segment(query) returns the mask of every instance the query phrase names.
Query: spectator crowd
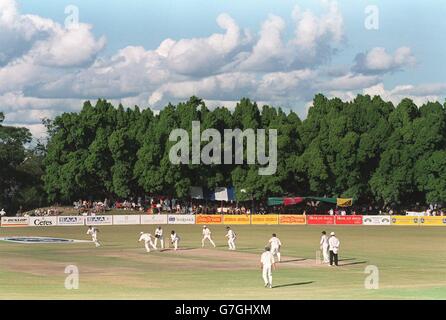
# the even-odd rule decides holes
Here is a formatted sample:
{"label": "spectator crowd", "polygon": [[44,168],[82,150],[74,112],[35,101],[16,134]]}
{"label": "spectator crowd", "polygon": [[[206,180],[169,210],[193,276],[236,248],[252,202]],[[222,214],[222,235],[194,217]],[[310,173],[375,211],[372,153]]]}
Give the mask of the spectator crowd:
{"label": "spectator crowd", "polygon": [[[375,206],[361,206],[355,205],[348,207],[339,207],[325,203],[307,203],[290,206],[267,206],[265,201],[228,202],[222,201],[186,200],[181,200],[173,198],[158,196],[160,197],[132,198],[113,202],[106,198],[102,201],[96,201],[80,199],[72,204],[78,215],[99,215],[111,210],[119,210],[137,213],[158,214],[226,214],[230,215],[249,214],[269,214],[273,213],[286,214],[321,215],[339,215],[343,216],[350,215],[404,215],[445,216],[445,209],[440,205],[436,204],[432,204],[427,207],[419,205],[410,208],[406,208],[395,206],[389,206],[382,208]],[[64,212],[55,205],[54,207],[43,209],[37,209],[27,212],[23,212],[21,206],[16,216],[55,216],[60,215]],[[3,208],[0,212],[0,216],[7,215]]]}

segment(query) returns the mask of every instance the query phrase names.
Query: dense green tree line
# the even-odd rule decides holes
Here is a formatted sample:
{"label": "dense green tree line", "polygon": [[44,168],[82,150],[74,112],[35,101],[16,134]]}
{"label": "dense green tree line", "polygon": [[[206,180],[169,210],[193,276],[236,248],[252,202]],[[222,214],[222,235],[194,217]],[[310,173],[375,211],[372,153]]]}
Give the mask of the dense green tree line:
{"label": "dense green tree line", "polygon": [[47,197],[43,187],[42,178],[44,172],[43,163],[44,151],[41,144],[34,145],[32,148],[24,146],[31,141],[31,134],[28,129],[2,125],[4,118],[4,114],[0,112],[0,211],[3,207],[7,213],[14,212],[21,207],[25,208],[40,207],[46,203]]}
{"label": "dense green tree line", "polygon": [[[233,110],[222,107],[210,110],[201,99],[194,97],[177,105],[169,104],[157,114],[149,109],[115,107],[105,100],[98,100],[94,106],[87,101],[79,113],[65,113],[46,123],[49,136],[42,165],[45,195],[50,202],[59,201],[69,203],[80,198],[124,198],[149,194],[187,197],[191,186],[202,186],[211,189],[217,186],[235,186],[239,200],[260,199],[277,195],[306,195],[340,197],[353,197],[357,202],[377,204],[381,206],[420,203],[442,203],[446,198],[446,107],[439,102],[430,102],[418,107],[407,98],[396,106],[377,97],[358,95],[353,101],[344,102],[337,98],[329,99],[322,95],[316,95],[306,119],[302,121],[294,112],[285,113],[282,109],[265,105],[261,107],[248,99],[242,99]],[[201,121],[201,131],[212,127],[223,133],[223,129],[278,129],[278,164],[276,174],[269,176],[258,175],[258,165],[195,165],[173,165],[169,159],[169,150],[175,143],[168,140],[172,129],[182,128],[191,133],[192,121]],[[0,127],[2,143],[1,148],[17,148],[7,160],[2,154],[2,202],[6,202],[12,185],[10,176],[19,177],[26,169],[22,163],[29,150],[21,148],[30,138],[28,130]],[[27,181],[22,187],[24,194],[36,192],[40,186],[37,181],[34,188]],[[36,166],[43,155],[33,151]],[[11,139],[12,143],[5,143],[6,139]]]}

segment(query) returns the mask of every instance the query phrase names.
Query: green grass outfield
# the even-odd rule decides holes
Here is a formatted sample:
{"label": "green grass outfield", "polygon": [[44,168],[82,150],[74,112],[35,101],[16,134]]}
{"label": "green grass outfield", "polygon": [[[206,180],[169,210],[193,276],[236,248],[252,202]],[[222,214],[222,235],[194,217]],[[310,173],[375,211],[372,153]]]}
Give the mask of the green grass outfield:
{"label": "green grass outfield", "polygon": [[[236,252],[227,252],[224,226],[210,226],[217,248],[201,249],[201,225],[173,225],[163,227],[166,236],[173,227],[182,239],[180,246],[185,250],[145,253],[142,243],[137,242],[140,230],[154,232],[155,226],[114,226],[100,227],[99,239],[104,245],[96,249],[92,243],[58,244],[17,244],[0,241],[0,299],[446,299],[446,227],[413,227],[385,226],[377,227],[355,226],[331,226],[326,228],[327,232],[336,231],[341,243],[340,257],[342,265],[338,268],[318,265],[315,261],[322,226],[233,226],[238,235]],[[258,260],[263,248],[272,232],[276,232],[283,243],[282,255],[286,257],[273,274],[273,289],[264,289]],[[0,237],[11,236],[42,236],[89,240],[85,227],[43,227],[39,228],[0,228]],[[363,272],[368,264],[379,267],[379,290],[365,290],[364,283],[367,275]],[[66,265],[76,265],[80,273],[78,290],[68,290],[63,286],[67,276],[64,272]]]}

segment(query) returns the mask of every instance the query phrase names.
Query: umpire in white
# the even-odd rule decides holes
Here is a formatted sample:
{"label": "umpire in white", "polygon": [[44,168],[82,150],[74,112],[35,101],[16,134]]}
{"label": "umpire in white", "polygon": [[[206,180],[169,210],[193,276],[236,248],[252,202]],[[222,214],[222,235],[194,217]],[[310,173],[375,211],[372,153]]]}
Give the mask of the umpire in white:
{"label": "umpire in white", "polygon": [[336,237],[334,232],[331,232],[330,237],[328,242],[329,244],[329,252],[330,262],[330,266],[334,266],[332,265],[338,266],[338,255],[340,243],[339,239]]}

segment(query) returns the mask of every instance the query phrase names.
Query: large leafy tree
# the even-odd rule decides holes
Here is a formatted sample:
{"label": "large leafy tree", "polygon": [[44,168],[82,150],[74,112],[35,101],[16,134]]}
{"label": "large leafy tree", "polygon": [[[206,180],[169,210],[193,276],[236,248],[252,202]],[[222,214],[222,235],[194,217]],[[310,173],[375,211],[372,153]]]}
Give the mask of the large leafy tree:
{"label": "large leafy tree", "polygon": [[[98,100],[94,106],[87,101],[79,113],[64,113],[48,123],[49,140],[45,157],[45,190],[50,201],[71,201],[79,197],[114,197],[123,198],[148,194],[187,197],[190,186],[203,186],[211,189],[218,186],[235,186],[239,200],[259,199],[277,195],[307,195],[352,197],[359,202],[385,205],[420,202],[442,202],[446,193],[444,164],[443,158],[446,151],[446,123],[444,105],[432,102],[419,107],[407,98],[395,107],[377,96],[359,95],[350,102],[317,94],[306,119],[302,121],[295,113],[265,105],[259,108],[256,103],[246,98],[241,99],[233,110],[223,107],[209,109],[201,98],[195,97],[176,105],[169,104],[156,114],[150,109],[115,107],[105,100]],[[258,174],[259,164],[193,164],[173,165],[169,159],[169,151],[176,141],[168,141],[172,129],[185,129],[191,138],[192,121],[200,121],[201,132],[209,128],[217,129],[223,138],[225,129],[274,129],[278,131],[277,148],[277,172],[272,175],[262,176]],[[244,141],[244,159],[246,160],[247,141]],[[209,142],[201,141],[201,149]],[[22,160],[23,152],[16,155]],[[192,138],[189,147],[192,153]]]}
{"label": "large leafy tree", "polygon": [[42,162],[43,156],[41,145],[25,147],[31,142],[31,134],[28,129],[2,125],[4,118],[4,114],[0,112],[0,209],[3,208],[9,213],[14,213],[19,207],[28,208],[36,207],[44,204],[46,200],[42,186],[41,176],[43,172]]}

